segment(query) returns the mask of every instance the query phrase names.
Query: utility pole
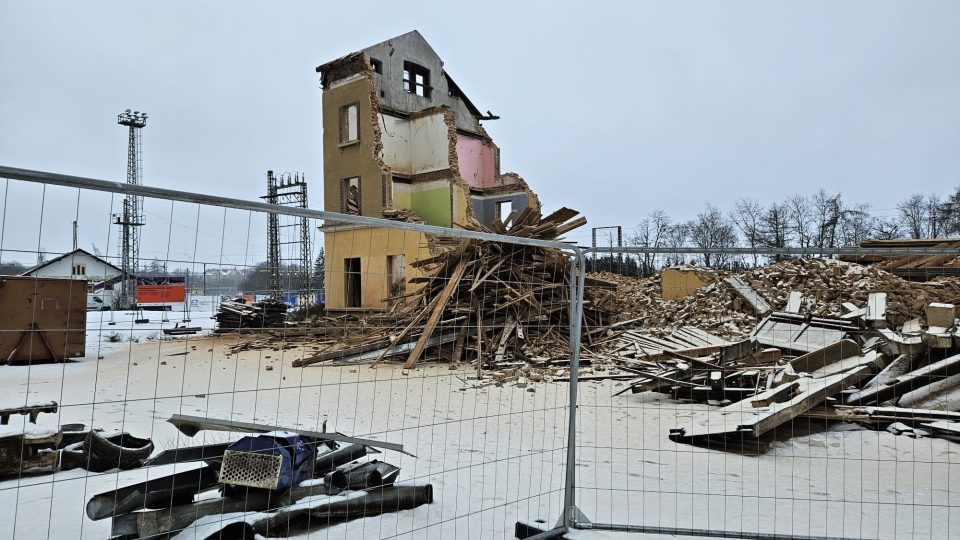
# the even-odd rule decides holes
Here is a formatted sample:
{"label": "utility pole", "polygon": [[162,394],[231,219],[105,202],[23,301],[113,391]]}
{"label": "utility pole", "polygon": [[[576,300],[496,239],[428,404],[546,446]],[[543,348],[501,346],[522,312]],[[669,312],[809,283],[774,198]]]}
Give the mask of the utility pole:
{"label": "utility pole", "polygon": [[[121,228],[121,277],[119,294],[115,296],[116,307],[120,309],[131,309],[136,303],[136,275],[139,263],[139,227],[144,225],[142,210],[142,197],[128,194],[124,199],[122,214],[116,217],[115,224]],[[138,131],[146,125],[147,114],[127,109],[118,116],[118,124],[128,127],[127,184],[142,185],[141,139]]]}
{"label": "utility pole", "polygon": [[78,248],[78,223],[75,219],[72,224],[73,226],[73,249],[75,252]]}

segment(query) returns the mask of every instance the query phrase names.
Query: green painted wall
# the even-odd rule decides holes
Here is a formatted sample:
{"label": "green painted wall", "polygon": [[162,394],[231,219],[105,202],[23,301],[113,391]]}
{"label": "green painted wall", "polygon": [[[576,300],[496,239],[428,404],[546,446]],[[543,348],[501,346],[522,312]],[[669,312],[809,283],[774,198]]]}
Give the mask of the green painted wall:
{"label": "green painted wall", "polygon": [[435,189],[430,189],[419,191],[415,191],[411,193],[411,203],[410,208],[418,214],[427,224],[448,227],[452,225],[451,220],[452,213],[451,202],[451,191],[449,187],[443,187]]}

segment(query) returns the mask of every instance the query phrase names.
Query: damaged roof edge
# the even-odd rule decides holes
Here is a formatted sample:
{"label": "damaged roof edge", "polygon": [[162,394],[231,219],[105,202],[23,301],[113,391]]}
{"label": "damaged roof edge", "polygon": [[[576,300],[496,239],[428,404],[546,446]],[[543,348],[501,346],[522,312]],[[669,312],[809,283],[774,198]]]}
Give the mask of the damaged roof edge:
{"label": "damaged roof edge", "polygon": [[449,85],[450,94],[454,97],[461,99],[472,115],[480,120],[493,120],[501,118],[489,113],[484,115],[467,96],[447,72],[445,69],[442,73]]}
{"label": "damaged roof edge", "polygon": [[[334,81],[356,72],[361,68],[361,64],[368,64],[368,60],[366,51],[378,46],[392,42],[413,33],[429,47],[432,53],[439,57],[429,44],[417,30],[412,31],[340,57],[315,67],[316,72],[321,74],[321,85],[325,90]],[[461,100],[467,108],[470,114],[479,120],[495,120],[501,118],[489,111],[485,114],[474,104],[447,72],[444,68],[441,73],[447,82],[450,96]]]}
{"label": "damaged roof edge", "polygon": [[[321,74],[321,85],[326,90],[331,82],[331,75],[336,73],[341,70],[345,70],[343,76],[353,73],[366,64],[365,55],[362,51],[357,51],[338,58],[316,67],[315,71]],[[339,76],[335,79],[343,78]]]}

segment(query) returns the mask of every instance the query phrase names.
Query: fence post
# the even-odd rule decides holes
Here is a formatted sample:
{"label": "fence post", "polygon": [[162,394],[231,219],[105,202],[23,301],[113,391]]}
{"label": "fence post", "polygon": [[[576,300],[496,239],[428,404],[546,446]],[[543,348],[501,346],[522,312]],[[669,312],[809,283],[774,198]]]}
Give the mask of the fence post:
{"label": "fence post", "polygon": [[571,260],[570,291],[570,342],[569,409],[567,447],[565,470],[564,502],[562,520],[562,526],[567,529],[572,528],[580,512],[576,507],[575,493],[576,457],[576,429],[578,378],[584,294],[583,293],[586,269],[583,251],[575,248],[574,255]]}

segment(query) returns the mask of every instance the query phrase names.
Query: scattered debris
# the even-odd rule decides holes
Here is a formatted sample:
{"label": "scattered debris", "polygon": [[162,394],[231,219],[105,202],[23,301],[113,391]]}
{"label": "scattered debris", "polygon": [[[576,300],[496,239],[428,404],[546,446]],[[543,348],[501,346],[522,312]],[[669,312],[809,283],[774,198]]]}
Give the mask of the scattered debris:
{"label": "scattered debris", "polygon": [[128,538],[165,537],[179,533],[192,537],[250,537],[255,533],[275,537],[310,531],[328,523],[412,508],[433,502],[432,485],[397,485],[400,468],[367,456],[377,451],[363,444],[340,444],[325,434],[353,440],[343,435],[280,429],[261,433],[265,426],[237,422],[214,420],[198,423],[187,417],[173,417],[170,422],[189,432],[210,428],[254,432],[231,442],[167,450],[149,461],[149,466],[202,461],[202,467],[148,480],[94,495],[87,503],[86,514],[92,520],[112,518],[112,535]]}
{"label": "scattered debris", "polygon": [[25,415],[29,416],[29,422],[35,424],[40,413],[56,413],[58,410],[58,404],[55,400],[50,402],[31,404],[26,404],[22,406],[0,407],[0,425],[7,425],[11,415]]}

